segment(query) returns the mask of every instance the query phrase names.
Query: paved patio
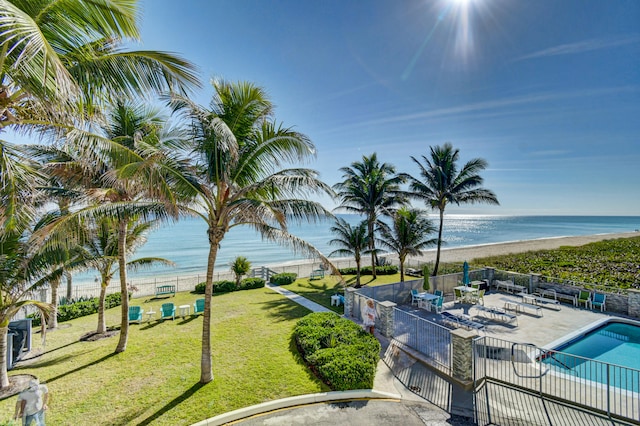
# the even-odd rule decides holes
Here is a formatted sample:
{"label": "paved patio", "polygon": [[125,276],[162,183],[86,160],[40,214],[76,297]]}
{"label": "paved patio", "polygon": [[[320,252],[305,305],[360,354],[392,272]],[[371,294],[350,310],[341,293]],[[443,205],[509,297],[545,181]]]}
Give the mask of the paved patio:
{"label": "paved patio", "polygon": [[[446,296],[443,309],[452,313],[470,315],[472,320],[485,324],[485,331],[479,334],[521,343],[531,343],[541,347],[547,347],[552,343],[608,317],[618,317],[620,315],[577,307],[563,303],[557,306],[546,304],[541,305],[542,316],[537,315],[534,311],[528,309],[525,313],[517,312],[517,322],[504,322],[486,317],[471,304],[456,303],[451,300],[452,296]],[[521,302],[521,297],[514,295],[496,291],[492,291],[484,295],[484,306],[503,308],[506,301]],[[441,315],[413,306],[402,305],[400,309],[421,317],[439,321]],[[514,311],[506,311],[514,315]]]}

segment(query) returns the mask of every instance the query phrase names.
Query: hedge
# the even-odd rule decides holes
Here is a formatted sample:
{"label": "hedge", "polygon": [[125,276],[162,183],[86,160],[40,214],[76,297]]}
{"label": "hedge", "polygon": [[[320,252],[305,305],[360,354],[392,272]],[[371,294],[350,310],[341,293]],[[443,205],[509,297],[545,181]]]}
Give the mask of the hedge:
{"label": "hedge", "polygon": [[[376,273],[379,275],[393,275],[398,273],[398,267],[394,265],[388,265],[384,266],[376,266]],[[344,275],[356,275],[358,270],[354,267],[349,267],[340,269],[340,273]],[[361,275],[372,275],[372,270],[371,266],[363,266],[360,271]]]}
{"label": "hedge", "polygon": [[301,319],[294,328],[293,335],[300,351],[304,359],[322,380],[334,390],[372,389],[380,351],[380,344],[374,336],[366,332],[358,325],[332,312],[320,312],[310,314]]}
{"label": "hedge", "polygon": [[[221,293],[259,288],[265,287],[265,280],[261,278],[246,278],[242,280],[239,288],[236,287],[235,281],[231,281],[227,280],[217,281],[213,283],[213,293]],[[195,293],[201,294],[205,294],[205,289],[206,283],[202,282],[195,285]]]}
{"label": "hedge", "polygon": [[295,273],[288,273],[284,272],[286,273],[281,273],[273,275],[270,278],[270,283],[276,285],[287,285],[293,283],[297,278],[297,274]]}
{"label": "hedge", "polygon": [[[58,306],[57,318],[58,322],[63,322],[84,316],[90,315],[98,312],[99,306],[99,298],[96,297],[85,301],[81,301],[69,304]],[[109,309],[121,305],[121,293],[115,293],[105,296],[105,309]],[[32,325],[37,326],[41,324],[41,320],[40,315],[35,313],[28,315],[29,318],[33,318]]]}

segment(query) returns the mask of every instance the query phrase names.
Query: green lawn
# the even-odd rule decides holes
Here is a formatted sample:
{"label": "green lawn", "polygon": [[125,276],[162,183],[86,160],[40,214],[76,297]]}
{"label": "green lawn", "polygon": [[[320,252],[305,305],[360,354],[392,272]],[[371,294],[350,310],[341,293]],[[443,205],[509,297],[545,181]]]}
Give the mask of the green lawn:
{"label": "green lawn", "polygon": [[[80,342],[79,337],[95,329],[97,314],[60,324],[59,330],[48,332],[44,352],[28,365],[18,365],[9,374],[34,374],[49,387],[51,399],[46,423],[57,425],[133,424],[144,425],[188,425],[209,417],[240,408],[285,397],[330,390],[307,370],[291,343],[291,331],[297,320],[310,312],[306,309],[265,288],[218,295],[213,298],[212,332],[214,381],[206,385],[199,385],[202,316],[131,325],[127,351],[113,355],[118,336],[91,342]],[[17,396],[0,401],[0,422],[12,417]],[[132,304],[142,305],[146,312],[151,305],[156,312],[165,300],[132,299]],[[167,300],[179,305],[193,302],[200,295],[181,293]],[[119,323],[120,307],[107,311],[107,323],[114,326]],[[32,350],[42,350],[40,334],[34,334]]]}
{"label": "green lawn", "polygon": [[[291,284],[282,287],[285,288],[334,311],[341,314],[343,313],[343,306],[330,306],[330,296],[337,293],[343,293],[344,288],[334,276],[325,275],[325,278],[311,280],[307,277],[300,278]],[[374,281],[370,275],[361,276],[361,285],[376,286],[399,282],[400,280],[400,273],[390,275],[378,275]],[[355,275],[342,275],[348,286],[355,284]],[[405,280],[413,279],[415,277],[405,277]]]}

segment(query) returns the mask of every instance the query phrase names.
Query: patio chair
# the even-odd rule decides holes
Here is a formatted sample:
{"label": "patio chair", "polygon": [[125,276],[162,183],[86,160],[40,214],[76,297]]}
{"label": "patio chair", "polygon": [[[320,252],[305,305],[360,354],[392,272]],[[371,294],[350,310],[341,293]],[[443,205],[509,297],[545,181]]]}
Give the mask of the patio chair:
{"label": "patio chair", "polygon": [[484,305],[484,298],[483,298],[486,291],[487,290],[483,289],[481,291],[480,289],[475,297],[475,303],[479,303],[482,305]]}
{"label": "patio chair", "polygon": [[171,318],[173,321],[175,318],[175,313],[176,309],[174,304],[172,303],[165,303],[161,305],[160,315],[160,319],[162,319]]}
{"label": "patio chair", "polygon": [[434,293],[434,295],[442,297],[443,296],[443,292],[440,290],[435,290]]}
{"label": "patio chair", "polygon": [[438,297],[438,298],[431,301],[431,310],[435,310],[436,313],[441,313],[443,309],[443,302],[444,298],[441,296]]}
{"label": "patio chair", "polygon": [[203,313],[204,312],[205,300],[206,299],[198,299],[194,302],[193,306],[194,310],[193,308],[194,315],[195,314]]}
{"label": "patio chair", "polygon": [[141,324],[144,311],[140,306],[130,306],[129,308],[128,317],[128,321],[131,322],[137,322]]}
{"label": "patio chair", "polygon": [[593,298],[593,299],[590,303],[592,308],[597,307],[599,307],[602,313],[605,309],[606,294],[594,293]]}
{"label": "patio chair", "polygon": [[461,302],[464,300],[461,290],[457,289],[454,288],[454,301],[457,302]]}
{"label": "patio chair", "polygon": [[589,307],[589,306],[591,302],[591,293],[588,291],[581,290],[578,296],[577,302],[579,306],[582,302],[583,303],[585,304],[585,308]]}
{"label": "patio chair", "polygon": [[421,299],[419,294],[417,290],[416,289],[412,289],[411,291],[412,299],[411,303],[412,305],[415,303],[417,307],[418,306]]}

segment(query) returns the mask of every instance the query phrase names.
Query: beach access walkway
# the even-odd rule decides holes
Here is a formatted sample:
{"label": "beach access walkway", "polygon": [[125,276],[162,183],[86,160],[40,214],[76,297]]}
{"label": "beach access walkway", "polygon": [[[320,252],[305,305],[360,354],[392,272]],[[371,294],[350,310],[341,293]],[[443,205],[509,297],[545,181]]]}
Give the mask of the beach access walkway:
{"label": "beach access walkway", "polygon": [[[402,384],[381,359],[378,364],[373,389],[341,392],[330,392],[308,395],[302,395],[248,407],[198,422],[192,426],[221,425],[231,422],[247,426],[270,424],[306,424],[323,425],[346,424],[374,424],[384,426],[395,426],[399,424],[406,426],[416,426],[429,425],[433,426],[474,425],[475,423],[465,418],[452,415],[417,395]],[[268,284],[265,286],[314,312],[332,312],[331,310],[284,288]],[[382,343],[384,352],[388,343],[382,336],[376,335]]]}

